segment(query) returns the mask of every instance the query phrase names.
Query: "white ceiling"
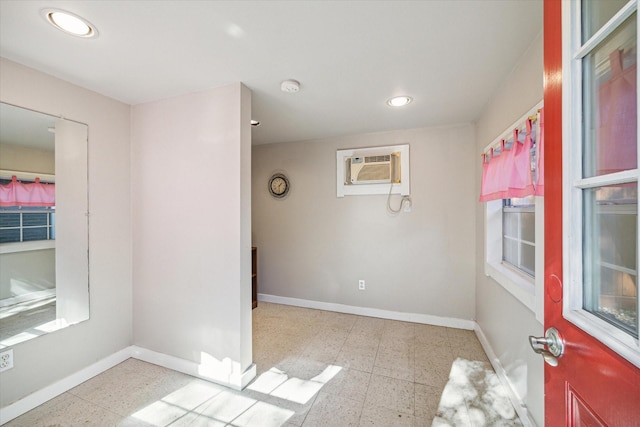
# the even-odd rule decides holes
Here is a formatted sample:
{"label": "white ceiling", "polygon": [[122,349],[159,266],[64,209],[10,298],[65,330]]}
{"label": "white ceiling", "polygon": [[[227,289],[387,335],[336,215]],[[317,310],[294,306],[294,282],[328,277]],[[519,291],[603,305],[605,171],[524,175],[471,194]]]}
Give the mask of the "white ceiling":
{"label": "white ceiling", "polygon": [[[263,124],[253,130],[254,144],[305,140],[340,135],[471,122],[477,119],[492,95],[542,29],[542,0],[324,1],[32,1],[0,0],[0,55],[129,104],[137,104],[241,81],[253,91],[252,116]],[[94,39],[76,39],[49,26],[40,13],[43,8],[62,8],[85,18],[96,26],[100,35]],[[385,104],[390,96],[407,94],[415,99],[410,105],[395,110]],[[301,82],[301,91],[295,94],[280,92],[280,81],[294,78]]]}

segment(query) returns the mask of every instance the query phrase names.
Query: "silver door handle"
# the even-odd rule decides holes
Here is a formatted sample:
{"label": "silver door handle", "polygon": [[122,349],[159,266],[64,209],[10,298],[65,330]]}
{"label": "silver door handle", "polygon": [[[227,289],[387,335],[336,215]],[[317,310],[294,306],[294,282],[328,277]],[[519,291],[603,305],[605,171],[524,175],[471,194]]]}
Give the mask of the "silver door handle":
{"label": "silver door handle", "polygon": [[534,352],[542,355],[545,362],[554,367],[558,366],[558,358],[561,357],[564,351],[564,342],[557,329],[553,327],[546,330],[545,337],[539,337],[529,336],[529,342]]}

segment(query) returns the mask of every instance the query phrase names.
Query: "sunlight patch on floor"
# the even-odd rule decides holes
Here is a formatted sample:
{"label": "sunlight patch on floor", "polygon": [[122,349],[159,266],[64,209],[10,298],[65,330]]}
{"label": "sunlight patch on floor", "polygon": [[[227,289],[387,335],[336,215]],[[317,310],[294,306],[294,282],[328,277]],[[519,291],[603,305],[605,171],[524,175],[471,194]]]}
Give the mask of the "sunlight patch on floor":
{"label": "sunlight patch on floor", "polygon": [[[294,415],[293,411],[243,395],[212,383],[196,380],[132,414],[132,418],[153,425],[192,425],[223,426],[229,423],[236,427],[265,426],[281,426]],[[246,389],[303,405],[316,395],[324,385],[338,374],[342,368],[331,364],[318,375],[310,380],[291,378],[284,372],[274,367],[261,375]]]}

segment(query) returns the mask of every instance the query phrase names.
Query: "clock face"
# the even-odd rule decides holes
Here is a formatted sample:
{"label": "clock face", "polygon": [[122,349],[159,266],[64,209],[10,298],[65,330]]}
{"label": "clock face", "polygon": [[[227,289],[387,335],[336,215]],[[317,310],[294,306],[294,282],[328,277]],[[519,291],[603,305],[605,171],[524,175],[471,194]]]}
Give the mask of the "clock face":
{"label": "clock face", "polygon": [[272,196],[277,198],[281,198],[285,197],[289,190],[289,182],[287,178],[282,174],[275,174],[270,178],[269,183],[269,190]]}

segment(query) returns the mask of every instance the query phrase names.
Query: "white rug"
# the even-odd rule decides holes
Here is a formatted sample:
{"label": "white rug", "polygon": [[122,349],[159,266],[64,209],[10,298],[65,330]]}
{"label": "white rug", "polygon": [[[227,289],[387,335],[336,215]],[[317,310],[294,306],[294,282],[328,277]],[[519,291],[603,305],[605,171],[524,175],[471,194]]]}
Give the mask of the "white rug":
{"label": "white rug", "polygon": [[448,382],[444,389],[436,416],[433,421],[432,427],[440,427],[453,426],[457,427],[506,426],[522,426],[515,410],[512,405],[506,392],[495,373],[489,364],[485,362],[467,360],[459,358],[453,362]]}

